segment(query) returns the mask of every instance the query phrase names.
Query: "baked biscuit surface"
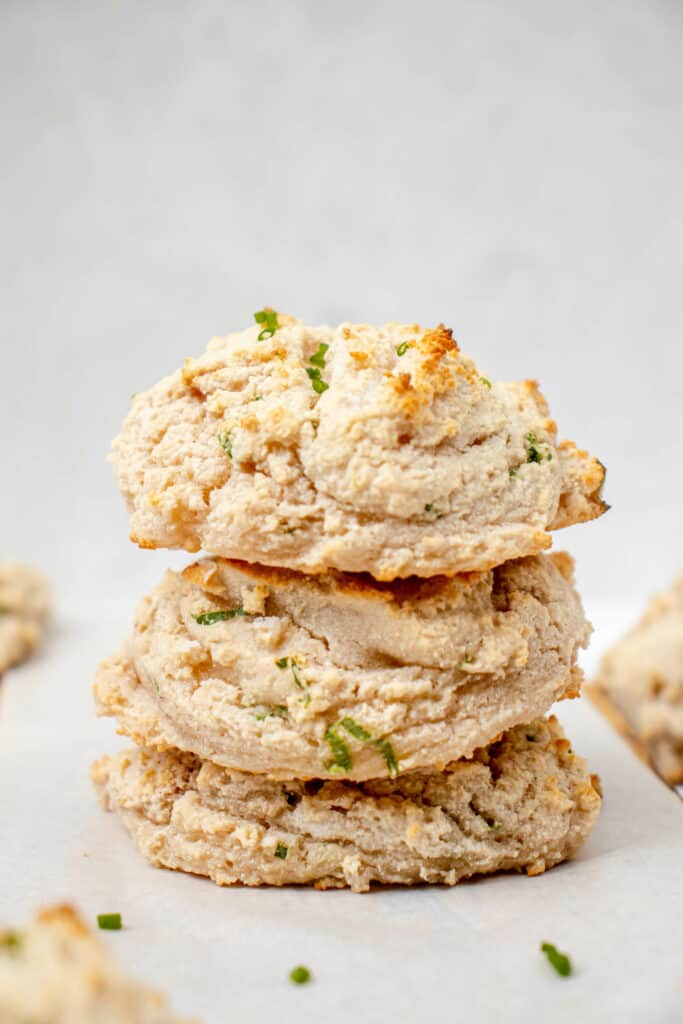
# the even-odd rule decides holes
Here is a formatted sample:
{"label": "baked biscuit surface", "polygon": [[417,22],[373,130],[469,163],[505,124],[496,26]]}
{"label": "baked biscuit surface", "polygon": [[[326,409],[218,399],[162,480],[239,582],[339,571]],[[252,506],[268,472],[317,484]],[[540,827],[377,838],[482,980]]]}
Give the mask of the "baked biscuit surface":
{"label": "baked biscuit surface", "polygon": [[30,567],[19,563],[5,562],[0,564],[0,675],[7,669],[26,659],[41,641],[45,623],[50,607],[50,595],[47,582],[41,573]]}
{"label": "baked biscuit surface", "polygon": [[672,785],[683,781],[683,573],[669,590],[656,596],[650,603],[640,621],[625,634],[603,658],[595,685],[590,691],[597,691],[598,704],[609,712],[611,706],[619,717],[621,727],[631,732],[644,749],[658,773]]}
{"label": "baked biscuit surface", "polygon": [[176,747],[229,767],[281,777],[364,779],[438,765],[470,754],[503,730],[547,713],[554,700],[578,694],[581,676],[575,662],[591,631],[572,583],[572,562],[565,554],[518,559],[487,573],[380,584],[370,579],[334,574],[314,577],[219,559],[204,559],[179,574],[172,573],[141,603],[126,651],[102,663],[94,690],[100,713],[118,717],[120,729],[141,746],[163,750]]}
{"label": "baked biscuit surface", "polygon": [[111,455],[117,477],[131,514],[132,538],[144,547],[177,547],[319,574],[331,568],[352,572],[370,572],[377,580],[481,570],[550,546],[549,530],[596,517],[605,509],[599,494],[604,472],[599,463],[569,442],[559,443],[543,397],[533,382],[492,384],[480,375],[444,327],[424,331],[416,325],[309,327],[281,314],[273,336],[259,339],[259,326],[211,341],[205,354],[136,398]]}
{"label": "baked biscuit surface", "polygon": [[312,884],[320,888],[348,886],[361,893],[374,882],[393,884],[441,883],[451,885],[466,877],[503,870],[522,870],[535,875],[577,853],[596,821],[600,808],[599,781],[587,773],[585,762],[574,755],[555,718],[518,727],[468,760],[448,765],[443,772],[417,772],[392,780],[359,783],[278,781],[228,770],[175,750],[160,754],[135,748],[102,760],[93,767],[93,779],[105,807],[117,813],[145,857],[156,865],[208,876],[220,884],[273,885]]}
{"label": "baked biscuit surface", "polygon": [[24,931],[0,931],[0,1021],[4,1024],[137,1024],[198,1024],[185,1018],[181,1019],[169,1012],[163,996],[129,979],[109,957],[103,944],[94,937],[74,910],[66,905],[43,910]]}

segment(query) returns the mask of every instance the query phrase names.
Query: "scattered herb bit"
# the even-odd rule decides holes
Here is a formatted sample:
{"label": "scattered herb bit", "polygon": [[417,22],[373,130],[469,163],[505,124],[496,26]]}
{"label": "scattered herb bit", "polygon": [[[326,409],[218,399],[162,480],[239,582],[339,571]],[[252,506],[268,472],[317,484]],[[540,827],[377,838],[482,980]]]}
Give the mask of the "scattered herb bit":
{"label": "scattered herb bit", "polygon": [[0,950],[12,953],[17,953],[21,947],[23,940],[22,936],[18,931],[11,930],[0,933]]}
{"label": "scattered herb bit", "polygon": [[312,976],[310,970],[306,967],[301,965],[292,969],[289,975],[291,981],[295,984],[300,985],[308,983],[311,979]]}
{"label": "scattered herb bit", "polygon": [[560,953],[552,943],[543,942],[540,947],[542,952],[545,953],[549,962],[558,974],[563,977],[567,977],[572,973],[572,968],[570,959],[566,954]]}
{"label": "scattered herb bit", "polygon": [[274,856],[279,859],[286,859],[288,854],[288,846],[282,842],[278,842],[274,852]]}
{"label": "scattered herb bit", "polygon": [[306,707],[310,701],[310,693],[308,684],[301,678],[298,663],[292,658],[284,657],[276,660],[277,667],[282,670],[289,668],[291,669],[294,680],[296,686],[303,691],[304,695],[302,701]]}
{"label": "scattered herb bit", "polygon": [[528,432],[525,437],[527,445],[527,463],[540,463],[545,460],[552,461],[552,454],[549,450],[546,452],[542,452],[539,447],[539,443],[536,438],[535,434]]}
{"label": "scattered herb bit", "polygon": [[98,914],[97,919],[98,927],[103,930],[121,930],[122,926],[122,918],[120,913],[109,913],[107,914]]}
{"label": "scattered herb bit", "polygon": [[229,620],[239,616],[244,616],[248,617],[249,613],[245,612],[241,605],[233,609],[209,611],[203,612],[193,616],[197,624],[202,625],[211,625],[217,622]]}
{"label": "scattered herb bit", "polygon": [[408,342],[404,341],[396,348],[396,354],[400,357],[405,354],[409,347]]}
{"label": "scattered herb bit", "polygon": [[330,387],[325,381],[321,379],[321,371],[317,368],[306,367],[306,372],[310,379],[313,389],[316,393],[321,394]]}
{"label": "scattered herb bit", "polygon": [[491,389],[492,385],[490,380],[487,378],[481,375],[480,379],[486,388]]}
{"label": "scattered herb bit", "polygon": [[321,342],[316,352],[311,357],[309,361],[312,365],[321,368],[325,368],[325,355],[329,349],[329,345]]}
{"label": "scattered herb bit", "polygon": [[269,307],[265,307],[264,309],[258,312],[254,313],[254,319],[257,324],[264,325],[258,336],[259,341],[272,337],[278,328],[278,313]]}
{"label": "scattered herb bit", "polygon": [[232,445],[232,434],[228,431],[224,431],[218,435],[218,442],[222,448],[231,460],[233,458]]}
{"label": "scattered herb bit", "polygon": [[259,394],[252,397],[249,401],[252,402],[263,400],[263,396]]}
{"label": "scattered herb bit", "polygon": [[363,743],[374,747],[381,755],[385,761],[390,777],[394,778],[398,773],[398,762],[389,739],[383,738],[375,738],[367,729],[350,717],[346,716],[339,721],[338,726]]}
{"label": "scattered herb bit", "polygon": [[519,468],[510,468],[509,473],[510,477],[514,477],[517,475],[518,469]]}
{"label": "scattered herb bit", "polygon": [[329,745],[334,759],[332,762],[328,762],[325,766],[328,771],[341,772],[348,772],[352,767],[352,758],[348,747],[346,743],[338,734],[334,726],[329,726],[326,731],[325,736],[325,740]]}
{"label": "scattered herb bit", "polygon": [[469,653],[466,653],[463,659],[462,664],[464,665],[468,665],[472,663],[474,659],[473,655]]}
{"label": "scattered herb bit", "polygon": [[301,796],[297,793],[290,791],[285,790],[284,793],[287,804],[291,807],[295,806],[301,801]]}
{"label": "scattered herb bit", "polygon": [[255,716],[258,721],[262,721],[269,717],[275,717],[284,718],[288,717],[288,710],[286,706],[280,705],[273,705],[256,712]]}
{"label": "scattered herb bit", "polygon": [[432,514],[437,518],[443,517],[444,513],[433,503],[429,503],[424,506],[425,512]]}

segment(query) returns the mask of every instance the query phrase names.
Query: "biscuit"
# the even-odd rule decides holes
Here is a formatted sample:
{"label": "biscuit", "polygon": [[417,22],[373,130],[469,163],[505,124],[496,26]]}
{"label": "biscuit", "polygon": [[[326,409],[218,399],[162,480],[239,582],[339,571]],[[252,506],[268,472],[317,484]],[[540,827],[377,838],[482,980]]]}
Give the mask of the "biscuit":
{"label": "biscuit", "polygon": [[41,912],[23,932],[0,931],[0,1021],[4,1024],[137,1024],[194,1024],[170,1013],[162,996],[129,979],[110,958],[103,944],[95,938],[71,906],[57,906]]}
{"label": "biscuit", "polygon": [[599,781],[587,773],[584,760],[574,755],[554,717],[512,729],[500,741],[477,751],[471,760],[457,762],[436,773],[412,773],[391,781],[280,782],[229,770],[177,751],[157,753],[134,748],[98,762],[91,773],[105,807],[117,813],[143,855],[153,864],[207,876],[219,884],[274,885],[305,884],[323,888],[348,886],[359,893],[375,882],[393,884],[440,883],[450,885],[470,876],[511,869],[536,874],[576,854],[597,819],[600,806]]}
{"label": "biscuit", "polygon": [[220,559],[204,559],[179,574],[171,572],[140,605],[126,651],[102,663],[94,685],[99,714],[118,716],[120,730],[139,745],[160,750],[176,747],[227,767],[279,777],[365,779],[444,764],[468,755],[506,729],[545,714],[556,699],[578,695],[581,676],[575,664],[578,649],[586,644],[591,630],[571,581],[572,561],[566,554],[530,556],[482,573],[380,584],[370,578],[335,574],[314,577]]}
{"label": "biscuit", "polygon": [[656,771],[670,784],[683,783],[683,573],[668,591],[656,596],[650,603],[640,621],[625,634],[608,652],[602,660],[595,686],[590,688],[590,695],[603,712],[607,707],[610,720],[619,722],[619,731],[627,730],[645,750]]}
{"label": "biscuit", "polygon": [[483,570],[551,546],[550,530],[599,517],[606,508],[600,496],[604,467],[570,442],[558,442],[555,425],[535,382],[490,383],[461,352],[446,327],[424,330],[415,325],[308,327],[289,316],[279,316],[276,333],[259,341],[259,325],[212,341],[203,355],[136,398],[113,448],[112,462],[131,515],[132,539],[145,548],[169,547],[285,567],[314,575],[332,569],[370,573],[379,580]]}
{"label": "biscuit", "polygon": [[50,605],[49,588],[44,577],[31,567],[16,563],[0,563],[0,676],[8,668],[26,659],[40,642]]}

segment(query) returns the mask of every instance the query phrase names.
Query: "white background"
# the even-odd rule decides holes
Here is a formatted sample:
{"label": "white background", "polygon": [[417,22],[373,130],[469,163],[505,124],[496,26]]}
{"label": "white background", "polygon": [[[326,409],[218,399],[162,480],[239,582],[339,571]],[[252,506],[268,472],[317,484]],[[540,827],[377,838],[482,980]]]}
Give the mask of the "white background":
{"label": "white background", "polygon": [[616,598],[634,605],[668,582],[682,562],[680,541],[683,314],[680,249],[683,224],[683,6],[675,0],[378,3],[367,0],[275,2],[87,2],[3,0],[0,39],[1,156],[0,165],[0,377],[0,556],[30,559],[50,571],[62,601],[124,599],[132,606],[169,561],[169,555],[138,552],[127,540],[127,518],[104,457],[131,397],[204,347],[210,335],[244,327],[265,303],[315,321],[400,319],[452,325],[463,348],[491,378],[539,377],[562,433],[592,450],[609,468],[606,496],[614,508],[602,521],[557,536],[575,555],[588,611]]}

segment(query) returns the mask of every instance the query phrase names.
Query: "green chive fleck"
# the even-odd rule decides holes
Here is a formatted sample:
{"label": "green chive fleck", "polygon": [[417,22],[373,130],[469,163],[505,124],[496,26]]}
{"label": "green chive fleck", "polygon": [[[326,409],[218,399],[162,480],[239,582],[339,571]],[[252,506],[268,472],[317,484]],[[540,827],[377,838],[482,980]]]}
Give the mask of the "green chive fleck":
{"label": "green chive fleck", "polygon": [[288,854],[288,846],[281,842],[278,842],[274,852],[274,856],[279,859],[286,859]]}
{"label": "green chive fleck", "polygon": [[312,365],[321,368],[325,368],[325,355],[329,349],[329,345],[321,342],[316,352],[311,357],[309,361]]}
{"label": "green chive fleck", "polygon": [[0,933],[0,951],[5,951],[14,954],[20,950],[23,942],[23,937],[19,932],[12,930],[8,930]]}
{"label": "green chive fleck", "polygon": [[292,969],[289,975],[290,980],[295,984],[300,985],[306,984],[311,980],[312,976],[310,970],[306,967],[301,965]]}
{"label": "green chive fleck", "polygon": [[304,696],[301,701],[306,707],[310,701],[310,691],[308,685],[301,677],[298,665],[293,658],[284,657],[277,659],[275,663],[279,669],[283,670],[289,668],[291,669],[295,685],[304,692]]}
{"label": "green chive fleck", "polygon": [[539,449],[539,444],[534,433],[530,432],[526,434],[525,439],[527,446],[527,463],[540,463],[546,460],[551,462],[553,454],[549,451],[543,452]]}
{"label": "green chive fleck", "polygon": [[325,736],[334,756],[334,761],[326,765],[327,770],[336,771],[349,771],[352,766],[352,759],[346,742],[339,736],[338,729],[343,729],[359,741],[376,749],[384,759],[388,769],[389,777],[394,778],[398,775],[399,769],[398,761],[390,741],[385,738],[376,738],[359,723],[349,716],[345,716],[334,726],[329,727]]}
{"label": "green chive fleck", "polygon": [[339,725],[356,738],[366,744],[373,746],[381,755],[386,762],[390,777],[395,778],[398,774],[398,762],[391,744],[387,738],[376,738],[363,727],[353,719],[347,716],[341,719]]}
{"label": "green chive fleck", "polygon": [[288,717],[288,710],[286,706],[280,705],[272,705],[262,709],[255,713],[255,717],[257,721],[263,721],[269,717],[278,717],[283,719]]}
{"label": "green chive fleck", "polygon": [[545,953],[549,962],[558,974],[563,977],[568,977],[572,972],[572,968],[570,959],[566,954],[560,953],[553,944],[547,942],[543,942],[540,947],[542,952]]}
{"label": "green chive fleck", "polygon": [[396,348],[396,352],[399,357],[403,356],[409,348],[408,342],[404,341]]}
{"label": "green chive fleck", "polygon": [[254,313],[254,319],[257,324],[264,325],[258,336],[259,341],[272,337],[278,328],[278,313],[269,307],[265,307],[264,309],[258,312]]}
{"label": "green chive fleck", "polygon": [[487,378],[481,375],[480,379],[486,388],[491,389],[492,385],[490,380]]}
{"label": "green chive fleck", "polygon": [[220,445],[231,460],[233,456],[232,449],[232,435],[229,431],[225,431],[218,435],[218,440]]}
{"label": "green chive fleck", "polygon": [[425,512],[432,514],[437,518],[443,517],[444,513],[433,503],[429,503],[424,506]]}
{"label": "green chive fleck", "polygon": [[245,612],[241,605],[233,609],[225,610],[206,611],[193,616],[197,624],[202,625],[211,625],[221,621],[229,620],[239,616],[244,616],[248,617],[249,613]]}
{"label": "green chive fleck", "polygon": [[98,927],[103,930],[121,930],[122,926],[122,918],[120,913],[109,913],[107,914],[98,914],[97,919]]}
{"label": "green chive fleck", "polygon": [[310,379],[313,389],[316,393],[321,394],[329,388],[329,385],[325,381],[321,379],[321,371],[317,368],[306,367],[306,372]]}
{"label": "green chive fleck", "polygon": [[330,747],[334,760],[325,764],[325,769],[331,772],[348,772],[352,767],[352,758],[348,747],[346,743],[338,734],[334,726],[329,726],[325,734],[325,739]]}

